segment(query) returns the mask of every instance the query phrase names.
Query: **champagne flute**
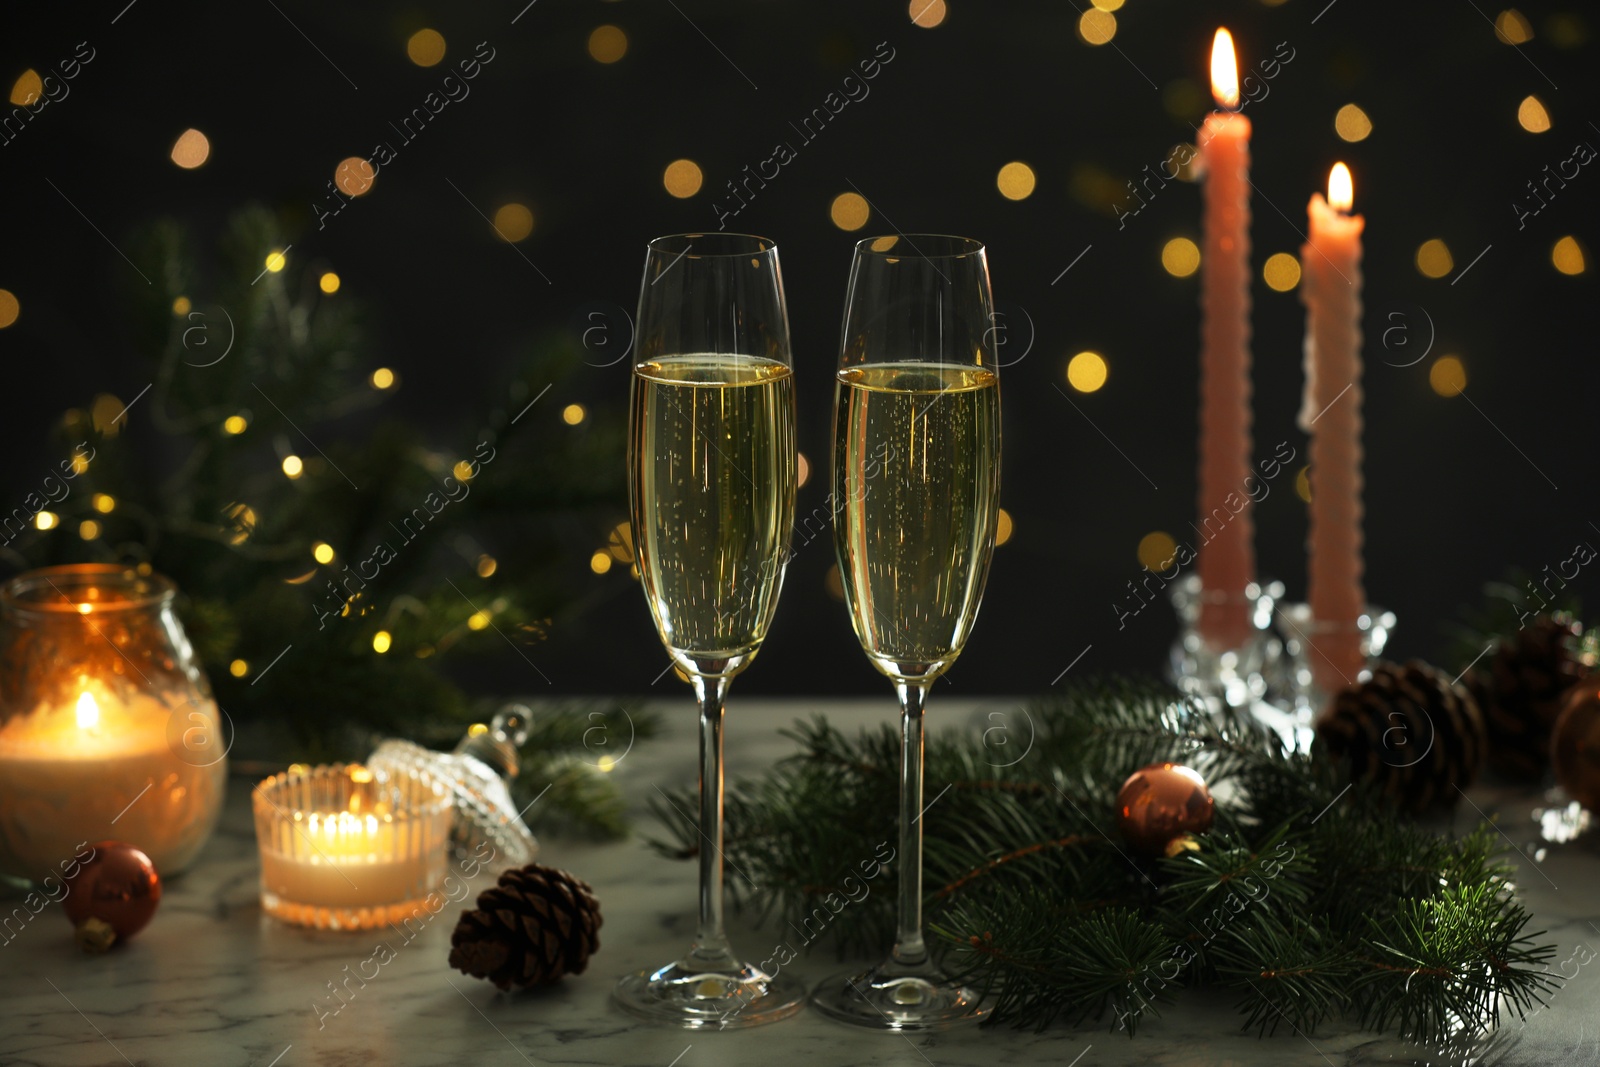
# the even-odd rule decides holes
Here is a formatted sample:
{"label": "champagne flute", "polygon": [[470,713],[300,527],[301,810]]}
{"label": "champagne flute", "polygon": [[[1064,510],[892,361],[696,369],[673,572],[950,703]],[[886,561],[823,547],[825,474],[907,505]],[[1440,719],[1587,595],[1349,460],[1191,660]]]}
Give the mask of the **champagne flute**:
{"label": "champagne flute", "polygon": [[930,958],[922,933],[923,712],[929,688],[960,655],[975,619],[994,547],[998,514],[1000,411],[996,354],[992,342],[992,299],[984,247],[973,239],[938,235],[891,235],[858,242],[848,288],[836,390],[832,504],[837,557],[855,632],[869,659],[894,685],[903,709],[897,938],[890,958],[873,969],[827,979],[812,995],[814,1006],[830,1017],[875,1030],[930,1031],[978,1019],[984,1012],[974,991],[951,983]]}
{"label": "champagne flute", "polygon": [[688,675],[699,705],[701,761],[699,799],[700,875],[698,933],[685,955],[659,968],[623,977],[613,994],[620,1007],[645,1019],[692,1028],[719,1029],[770,1022],[800,1010],[806,991],[794,976],[771,973],[736,956],[724,932],[722,721],[727,686],[758,652],[774,611],[788,555],[797,480],[796,421],[787,314],[776,245],[763,238],[726,232],[661,237],[649,244],[639,306],[629,436],[630,497],[635,550],[642,584],[660,636],[676,666]]}

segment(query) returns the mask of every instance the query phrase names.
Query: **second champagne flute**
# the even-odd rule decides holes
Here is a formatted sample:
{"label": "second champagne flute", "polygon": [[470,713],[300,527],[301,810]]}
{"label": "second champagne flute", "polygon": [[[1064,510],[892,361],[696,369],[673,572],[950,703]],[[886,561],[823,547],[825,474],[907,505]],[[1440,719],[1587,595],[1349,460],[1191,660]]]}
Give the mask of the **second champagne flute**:
{"label": "second champagne flute", "polygon": [[900,790],[897,938],[891,957],[876,968],[827,980],[813,993],[813,1004],[830,1017],[868,1028],[893,1031],[933,1030],[975,1020],[984,1013],[973,990],[951,983],[931,960],[922,932],[923,709],[929,689],[961,653],[978,610],[993,550],[998,516],[1000,413],[997,367],[992,341],[992,299],[984,249],[977,240],[939,235],[894,235],[858,243],[848,291],[836,389],[833,500],[835,542],[846,599],[858,639],[873,665],[893,682],[902,707],[903,748]]}
{"label": "second champagne flute", "polygon": [[773,615],[787,559],[796,488],[795,405],[787,318],[776,246],[762,237],[712,232],[660,238],[650,243],[641,291],[630,418],[629,463],[633,534],[640,577],[660,636],[674,662],[691,680],[700,710],[700,884],[698,929],[694,942],[680,958],[662,967],[622,978],[613,994],[620,1007],[648,1019],[691,1028],[721,1029],[772,1021],[799,1010],[805,989],[792,975],[770,974],[733,953],[723,927],[723,702],[730,682],[757,654]]}

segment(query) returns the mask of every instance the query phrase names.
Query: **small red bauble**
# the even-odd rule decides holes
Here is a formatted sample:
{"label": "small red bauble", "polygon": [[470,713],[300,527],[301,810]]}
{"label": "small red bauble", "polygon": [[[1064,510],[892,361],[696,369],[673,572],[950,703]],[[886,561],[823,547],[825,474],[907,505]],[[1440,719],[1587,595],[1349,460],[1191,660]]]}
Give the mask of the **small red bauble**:
{"label": "small red bauble", "polygon": [[1135,772],[1124,782],[1117,796],[1117,822],[1123,835],[1135,850],[1147,856],[1161,856],[1175,839],[1205,832],[1213,825],[1214,802],[1204,779],[1192,768],[1168,762],[1149,765]]}
{"label": "small red bauble", "polygon": [[66,881],[67,891],[63,907],[86,949],[103,949],[113,942],[127,939],[145,927],[155,912],[162,893],[161,879],[151,859],[141,850],[124,842],[104,841],[93,845],[93,855],[82,863],[75,875]]}

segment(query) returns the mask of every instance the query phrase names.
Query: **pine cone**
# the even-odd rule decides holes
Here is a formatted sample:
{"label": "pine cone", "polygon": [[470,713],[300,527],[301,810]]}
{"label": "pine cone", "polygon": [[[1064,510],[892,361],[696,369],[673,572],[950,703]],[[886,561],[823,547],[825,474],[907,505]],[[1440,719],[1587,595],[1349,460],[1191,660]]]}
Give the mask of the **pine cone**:
{"label": "pine cone", "polygon": [[489,980],[502,989],[555,983],[565,974],[581,974],[599,945],[597,932],[604,921],[590,886],[565,872],[535,863],[503,872],[496,883],[478,896],[475,910],[464,911],[452,935],[449,964],[464,973]]}
{"label": "pine cone", "polygon": [[1398,808],[1417,813],[1436,803],[1453,803],[1462,789],[1471,784],[1484,759],[1488,736],[1474,697],[1435,668],[1415,660],[1403,665],[1381,662],[1374,667],[1371,679],[1340,691],[1317,724],[1318,736],[1334,758],[1346,762],[1351,781],[1376,784]]}
{"label": "pine cone", "polygon": [[1489,766],[1498,773],[1514,779],[1528,780],[1540,778],[1548,767],[1551,730],[1562,707],[1562,696],[1587,672],[1580,655],[1581,624],[1565,613],[1541,614],[1523,628],[1501,640],[1484,665],[1467,672],[1466,684],[1478,701],[1486,721],[1490,743]]}

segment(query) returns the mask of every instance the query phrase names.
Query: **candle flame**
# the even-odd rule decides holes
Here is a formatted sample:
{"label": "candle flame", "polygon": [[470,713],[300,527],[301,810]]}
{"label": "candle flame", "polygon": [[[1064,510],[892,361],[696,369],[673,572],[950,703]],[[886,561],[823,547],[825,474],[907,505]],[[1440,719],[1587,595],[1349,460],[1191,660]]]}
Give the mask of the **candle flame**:
{"label": "candle flame", "polygon": [[1349,212],[1353,204],[1353,182],[1350,170],[1344,162],[1336,162],[1330,173],[1328,187],[1328,203],[1335,210],[1342,212]]}
{"label": "candle flame", "polygon": [[322,837],[328,844],[343,839],[364,836],[372,838],[377,832],[381,823],[375,815],[344,811],[328,813],[311,813],[307,818],[309,833],[314,837]]}
{"label": "candle flame", "polygon": [[1237,109],[1240,100],[1237,61],[1233,40],[1230,33],[1224,28],[1219,28],[1216,33],[1211,56],[1211,78],[1213,95],[1220,108]]}
{"label": "candle flame", "polygon": [[76,707],[76,721],[79,729],[91,729],[98,725],[100,713],[97,703],[91,693],[83,691],[78,699]]}

